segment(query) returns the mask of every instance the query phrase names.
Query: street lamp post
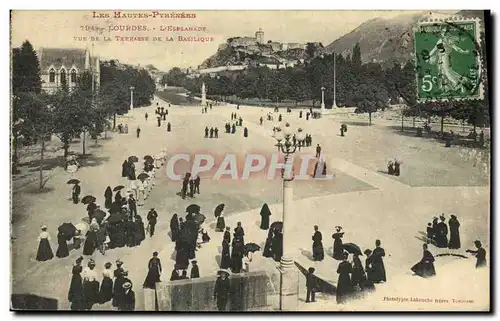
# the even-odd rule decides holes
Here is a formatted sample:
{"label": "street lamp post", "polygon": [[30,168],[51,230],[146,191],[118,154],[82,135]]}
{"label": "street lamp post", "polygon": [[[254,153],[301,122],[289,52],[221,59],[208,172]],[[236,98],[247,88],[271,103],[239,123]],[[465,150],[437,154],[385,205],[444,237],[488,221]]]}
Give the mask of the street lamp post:
{"label": "street lamp post", "polygon": [[135,86],[132,86],[128,89],[130,89],[130,111],[132,114],[134,106],[133,101],[133,92],[135,88],[133,87]]}
{"label": "street lamp post", "polygon": [[293,189],[292,183],[293,179],[293,162],[290,156],[296,152],[297,148],[300,149],[305,139],[303,131],[299,128],[295,135],[296,139],[294,143],[292,139],[292,132],[289,123],[286,123],[284,130],[278,129],[275,134],[275,138],[277,142],[278,151],[284,153],[285,165],[282,171],[283,185],[283,255],[282,255],[279,268],[280,272],[280,310],[285,311],[293,311],[297,309],[298,303],[298,271],[294,265],[293,255],[290,250],[289,241],[292,237],[292,231]]}
{"label": "street lamp post", "polygon": [[325,104],[324,97],[325,87],[321,87],[322,96],[321,97],[321,114],[324,114],[325,112]]}

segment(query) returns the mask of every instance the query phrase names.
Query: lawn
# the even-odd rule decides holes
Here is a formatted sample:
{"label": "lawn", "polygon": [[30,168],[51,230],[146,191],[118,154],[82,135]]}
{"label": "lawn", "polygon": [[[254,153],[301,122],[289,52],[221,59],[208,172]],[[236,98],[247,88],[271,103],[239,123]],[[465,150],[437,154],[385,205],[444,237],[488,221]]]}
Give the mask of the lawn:
{"label": "lawn", "polygon": [[178,89],[180,88],[168,88],[164,90],[155,92],[157,93],[155,94],[162,99],[174,105],[193,105],[194,101],[185,96],[181,95],[181,94],[186,92]]}

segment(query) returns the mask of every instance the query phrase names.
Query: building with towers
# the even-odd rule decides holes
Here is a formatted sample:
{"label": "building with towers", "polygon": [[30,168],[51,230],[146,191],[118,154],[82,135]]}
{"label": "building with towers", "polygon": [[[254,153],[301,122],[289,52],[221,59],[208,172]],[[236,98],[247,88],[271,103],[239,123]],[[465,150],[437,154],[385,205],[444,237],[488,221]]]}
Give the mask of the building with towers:
{"label": "building with towers", "polygon": [[81,49],[49,48],[41,48],[37,53],[39,59],[42,84],[42,90],[51,93],[57,91],[65,82],[70,90],[76,87],[79,76],[87,71],[91,73],[94,83],[95,89],[99,88],[100,82],[100,61],[99,57],[93,57],[89,50]]}
{"label": "building with towers", "polygon": [[264,37],[264,33],[260,27],[259,30],[255,32],[255,38],[257,43],[260,44],[264,44],[265,39]]}

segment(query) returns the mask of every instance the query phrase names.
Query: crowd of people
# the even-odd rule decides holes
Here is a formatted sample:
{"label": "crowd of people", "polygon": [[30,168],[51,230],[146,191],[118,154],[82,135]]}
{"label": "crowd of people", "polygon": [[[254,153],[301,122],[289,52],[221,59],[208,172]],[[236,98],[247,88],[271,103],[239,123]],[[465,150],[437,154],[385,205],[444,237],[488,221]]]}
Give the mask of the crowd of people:
{"label": "crowd of people", "polygon": [[104,304],[111,301],[113,306],[120,311],[135,311],[135,294],[132,288],[132,283],[128,277],[128,272],[124,269],[122,260],[116,260],[116,269],[112,272],[112,263],[106,262],[103,269],[100,274],[100,278],[93,259],[89,259],[86,267],[82,267],[83,257],[79,257],[72,268],[72,276],[68,294],[68,300],[71,304],[71,310],[78,311],[91,310],[95,304]]}
{"label": "crowd of people", "polygon": [[[421,260],[411,267],[411,271],[417,275],[425,278],[437,275],[436,274],[436,270],[434,265],[435,259],[429,249],[429,245],[432,245],[439,249],[444,249],[457,250],[461,248],[460,233],[460,223],[456,215],[451,214],[447,225],[445,215],[442,214],[438,217],[433,217],[432,223],[428,223],[426,233],[427,235],[425,244],[423,244],[423,254]],[[474,241],[477,250],[466,250],[466,252],[475,255],[476,259],[476,268],[480,268],[486,266],[486,252],[479,240]]]}

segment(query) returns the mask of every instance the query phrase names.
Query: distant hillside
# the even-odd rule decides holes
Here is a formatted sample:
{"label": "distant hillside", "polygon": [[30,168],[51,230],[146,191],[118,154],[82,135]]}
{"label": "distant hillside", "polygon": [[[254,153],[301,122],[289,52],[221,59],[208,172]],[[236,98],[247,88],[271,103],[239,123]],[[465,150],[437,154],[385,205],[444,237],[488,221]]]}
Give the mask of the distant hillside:
{"label": "distant hillside", "polygon": [[[412,29],[419,20],[432,17],[447,17],[447,15],[437,13],[421,12],[423,13],[402,15],[391,19],[375,18],[364,23],[355,29],[334,41],[329,45],[325,47],[325,51],[329,53],[334,52],[341,53],[345,55],[350,54],[356,43],[359,42],[361,51],[362,60],[364,63],[369,62],[379,62],[386,66],[390,66],[395,62],[405,63],[413,56],[413,44]],[[464,10],[455,14],[467,17],[476,17],[483,19],[483,11],[474,11]]]}
{"label": "distant hillside", "polygon": [[262,44],[256,42],[250,37],[237,37],[228,39],[227,43],[221,44],[215,54],[208,58],[200,65],[200,69],[212,68],[231,65],[231,66],[242,65],[266,64],[273,65],[284,65],[286,64],[291,66],[309,59],[321,53],[323,49],[323,45],[319,43],[297,44],[299,43],[288,44],[284,44],[277,42],[270,42]]}

